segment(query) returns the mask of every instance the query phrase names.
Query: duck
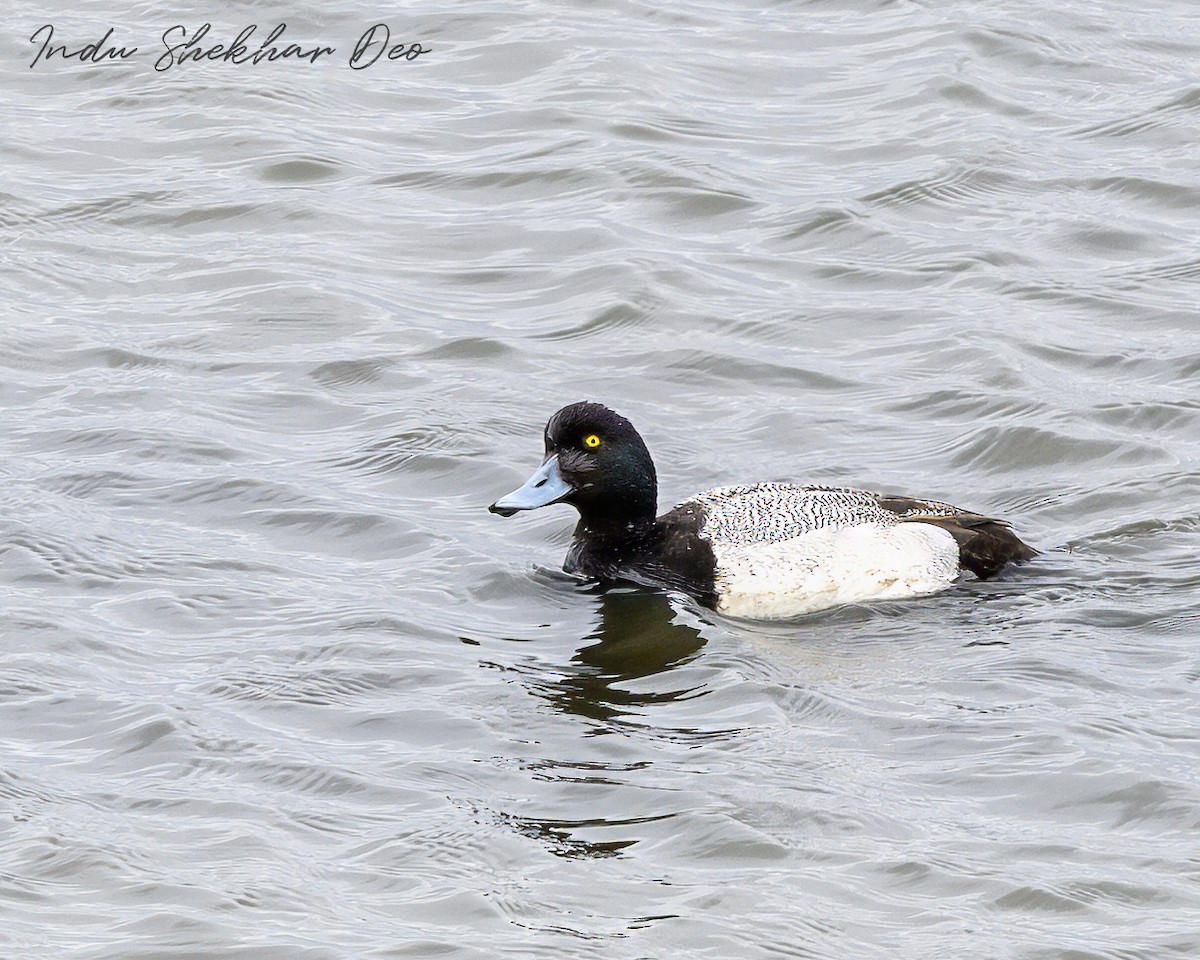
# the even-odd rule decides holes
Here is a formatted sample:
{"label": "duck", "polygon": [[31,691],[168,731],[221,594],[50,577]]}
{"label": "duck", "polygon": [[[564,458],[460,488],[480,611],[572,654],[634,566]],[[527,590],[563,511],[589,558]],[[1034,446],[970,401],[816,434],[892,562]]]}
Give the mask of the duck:
{"label": "duck", "polygon": [[633,584],[682,593],[722,615],[745,620],[783,620],[846,604],[932,595],[951,586],[966,572],[984,580],[1038,555],[1005,522],[937,501],[879,494],[849,487],[766,482],[721,487],[696,494],[657,516],[657,472],[645,442],[629,420],[600,403],[582,400],[559,409],[545,425],[543,461],[523,485],[490,504],[489,511],[503,517],[560,503],[574,507],[580,516],[562,569],[587,580]]}

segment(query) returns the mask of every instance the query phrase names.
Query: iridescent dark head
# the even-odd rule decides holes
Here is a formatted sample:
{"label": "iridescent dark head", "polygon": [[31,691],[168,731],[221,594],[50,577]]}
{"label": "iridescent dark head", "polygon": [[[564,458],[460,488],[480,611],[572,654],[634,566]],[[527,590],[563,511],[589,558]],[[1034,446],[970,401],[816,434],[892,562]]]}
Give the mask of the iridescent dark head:
{"label": "iridescent dark head", "polygon": [[590,402],[579,402],[564,407],[552,416],[545,429],[545,458],[541,466],[524,485],[491,505],[490,510],[503,516],[560,502],[576,506],[584,523],[625,523],[652,520],[656,509],[657,487],[654,465],[643,440],[628,420],[601,404]]}

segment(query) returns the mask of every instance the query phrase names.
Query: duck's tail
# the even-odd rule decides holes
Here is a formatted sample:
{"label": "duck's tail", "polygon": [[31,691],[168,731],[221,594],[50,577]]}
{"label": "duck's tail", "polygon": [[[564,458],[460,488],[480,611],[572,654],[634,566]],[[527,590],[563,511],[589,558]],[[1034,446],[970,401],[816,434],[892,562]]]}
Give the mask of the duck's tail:
{"label": "duck's tail", "polygon": [[904,497],[880,497],[881,506],[899,515],[906,522],[920,522],[938,526],[948,531],[955,539],[959,548],[961,566],[975,574],[979,579],[987,579],[995,575],[1009,563],[1023,563],[1037,556],[1038,551],[1022,541],[1006,522],[955,508],[947,504]]}

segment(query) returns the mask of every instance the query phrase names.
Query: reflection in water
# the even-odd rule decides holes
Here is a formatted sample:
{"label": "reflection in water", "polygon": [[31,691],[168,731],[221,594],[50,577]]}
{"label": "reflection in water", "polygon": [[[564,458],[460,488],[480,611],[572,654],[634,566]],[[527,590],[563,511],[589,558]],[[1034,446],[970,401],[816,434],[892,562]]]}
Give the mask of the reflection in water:
{"label": "reflection in water", "polygon": [[[530,688],[564,714],[587,721],[583,736],[614,732],[626,717],[645,714],[650,707],[702,696],[708,689],[687,685],[678,678],[690,672],[667,673],[693,659],[705,643],[700,628],[681,621],[688,615],[663,594],[643,589],[592,589],[600,619],[567,664],[528,680]],[[540,815],[493,810],[495,821],[538,843],[560,858],[589,859],[618,857],[646,834],[640,826],[676,817],[676,793],[650,792],[656,799],[649,807],[645,785],[651,763],[645,760],[630,764],[607,753],[598,758],[573,735],[564,755],[523,759],[522,766],[538,783],[549,784],[548,805]],[[696,731],[672,729],[653,722],[653,733],[673,739],[695,736]],[[633,683],[662,674],[660,683]]]}
{"label": "reflection in water", "polygon": [[669,815],[615,820],[602,818],[574,820],[546,820],[500,812],[496,817],[498,823],[505,824],[519,834],[539,842],[552,854],[567,859],[598,859],[616,856],[639,841],[635,838],[624,838],[611,840],[593,839],[579,835],[577,831],[598,831],[608,828],[668,819]]}
{"label": "reflection in water", "polygon": [[705,643],[698,628],[678,621],[678,614],[665,594],[639,589],[610,589],[599,596],[600,623],[597,630],[583,639],[596,641],[578,650],[565,674],[552,681],[537,682],[538,691],[561,711],[597,721],[610,721],[652,704],[680,700],[697,694],[695,688],[667,689],[650,692],[625,689],[621,684],[664,672],[693,658]]}

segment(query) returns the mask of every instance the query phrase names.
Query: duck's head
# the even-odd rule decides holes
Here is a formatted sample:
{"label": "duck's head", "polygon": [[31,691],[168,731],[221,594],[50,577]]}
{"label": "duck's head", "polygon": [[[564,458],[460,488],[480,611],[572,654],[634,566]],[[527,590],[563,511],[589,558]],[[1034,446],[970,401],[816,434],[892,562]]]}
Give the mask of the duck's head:
{"label": "duck's head", "polygon": [[643,440],[629,421],[601,404],[584,401],[565,406],[552,416],[544,429],[545,459],[524,485],[491,504],[489,511],[508,517],[519,511],[534,509],[556,503],[566,503],[576,507],[585,523],[635,523],[653,519],[657,501],[657,489],[655,468]]}

